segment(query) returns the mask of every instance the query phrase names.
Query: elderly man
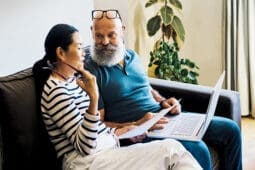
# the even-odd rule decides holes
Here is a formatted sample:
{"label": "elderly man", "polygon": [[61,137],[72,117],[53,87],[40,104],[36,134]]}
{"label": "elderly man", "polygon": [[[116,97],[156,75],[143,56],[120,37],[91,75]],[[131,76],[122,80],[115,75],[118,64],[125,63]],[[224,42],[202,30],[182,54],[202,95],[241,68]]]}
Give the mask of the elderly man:
{"label": "elderly man", "polygon": [[[134,51],[125,49],[123,35],[125,28],[122,23],[121,16],[117,10],[94,10],[92,13],[93,24],[91,27],[94,43],[91,49],[91,55],[87,51],[86,62],[86,68],[90,70],[97,78],[101,98],[99,107],[102,118],[109,126],[118,127],[128,125],[133,123],[138,124],[151,117],[151,112],[156,112],[163,108],[176,104],[178,105],[172,110],[170,114],[178,114],[181,110],[181,106],[175,98],[165,99],[149,86],[148,79],[137,54]],[[211,169],[212,165],[209,151],[205,142],[219,148],[222,153],[219,155],[221,156],[220,169],[242,169],[241,142],[240,129],[234,121],[220,117],[214,117],[202,141],[196,142],[180,141],[193,155],[204,169]],[[152,129],[158,129],[163,128],[162,124],[167,122],[166,118],[162,118]],[[140,137],[140,138],[130,140],[134,142],[140,141],[147,142],[154,139]]]}

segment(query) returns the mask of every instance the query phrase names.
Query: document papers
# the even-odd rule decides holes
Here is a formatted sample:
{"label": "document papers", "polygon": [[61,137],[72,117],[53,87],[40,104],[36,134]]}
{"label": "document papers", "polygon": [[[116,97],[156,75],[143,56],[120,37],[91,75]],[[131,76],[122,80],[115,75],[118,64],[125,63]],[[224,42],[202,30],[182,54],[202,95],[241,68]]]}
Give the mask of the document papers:
{"label": "document papers", "polygon": [[136,136],[141,135],[148,131],[148,129],[152,127],[154,124],[160,120],[160,118],[164,117],[170,110],[176,106],[177,105],[175,105],[171,106],[171,107],[160,110],[160,112],[155,114],[152,118],[131,130],[123,134],[118,137],[120,139],[131,138]]}

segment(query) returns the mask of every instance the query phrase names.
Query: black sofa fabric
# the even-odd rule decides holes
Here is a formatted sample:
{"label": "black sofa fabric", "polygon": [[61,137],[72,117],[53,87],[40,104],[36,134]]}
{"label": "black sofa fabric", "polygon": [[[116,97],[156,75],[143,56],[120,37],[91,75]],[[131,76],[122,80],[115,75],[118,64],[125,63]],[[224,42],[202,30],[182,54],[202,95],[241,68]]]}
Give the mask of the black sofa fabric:
{"label": "black sofa fabric", "polygon": [[30,169],[37,170],[43,169],[45,170],[54,169],[56,170],[61,168],[60,164],[56,157],[53,146],[49,141],[46,130],[36,109],[36,101],[34,81],[31,69],[27,69],[18,73],[0,79],[0,123],[1,131],[2,153],[2,169],[5,170]]}

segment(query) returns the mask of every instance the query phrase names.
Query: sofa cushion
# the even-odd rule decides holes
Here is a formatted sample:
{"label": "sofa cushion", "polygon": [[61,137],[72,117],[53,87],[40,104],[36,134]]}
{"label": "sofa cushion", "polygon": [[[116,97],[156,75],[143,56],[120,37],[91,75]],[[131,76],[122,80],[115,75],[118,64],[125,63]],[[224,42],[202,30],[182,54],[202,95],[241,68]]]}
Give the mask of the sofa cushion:
{"label": "sofa cushion", "polygon": [[0,121],[2,144],[2,163],[3,169],[59,169],[60,165],[56,158],[54,149],[48,138],[47,133],[45,129],[36,105],[36,101],[34,81],[31,68],[27,69],[12,75],[0,78]]}

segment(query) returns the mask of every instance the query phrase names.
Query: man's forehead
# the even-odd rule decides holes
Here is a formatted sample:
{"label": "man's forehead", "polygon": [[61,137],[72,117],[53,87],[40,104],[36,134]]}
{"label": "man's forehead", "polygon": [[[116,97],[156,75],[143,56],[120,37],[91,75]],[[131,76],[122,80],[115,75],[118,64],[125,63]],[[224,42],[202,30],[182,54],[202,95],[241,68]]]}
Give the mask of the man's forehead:
{"label": "man's forehead", "polygon": [[109,19],[105,17],[104,17],[100,19],[94,19],[93,22],[93,26],[95,29],[103,27],[105,28],[109,28],[110,30],[110,28],[114,29],[114,28],[118,29],[116,28],[121,28],[122,26],[122,24],[120,20],[118,19]]}

